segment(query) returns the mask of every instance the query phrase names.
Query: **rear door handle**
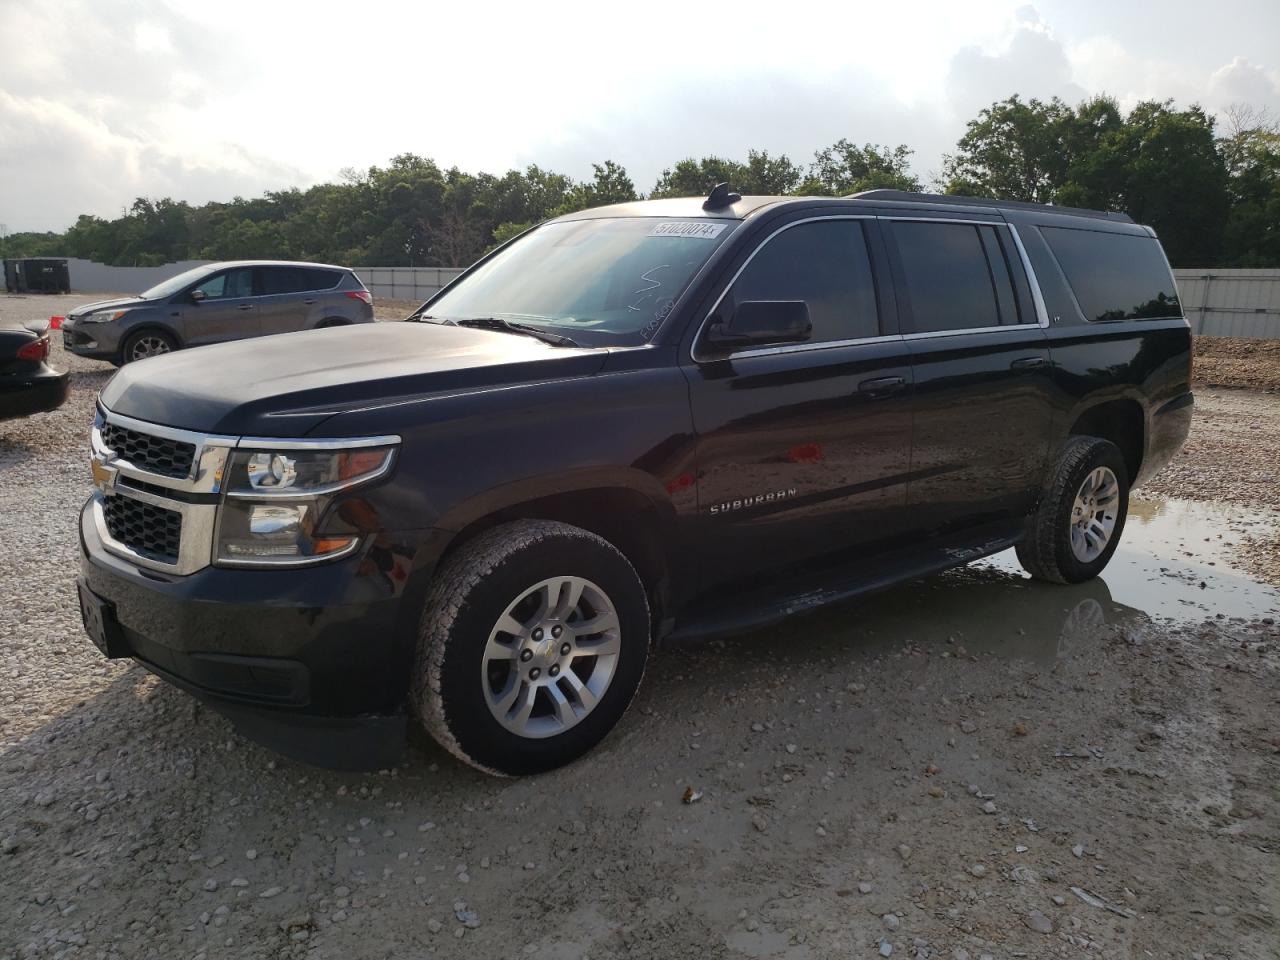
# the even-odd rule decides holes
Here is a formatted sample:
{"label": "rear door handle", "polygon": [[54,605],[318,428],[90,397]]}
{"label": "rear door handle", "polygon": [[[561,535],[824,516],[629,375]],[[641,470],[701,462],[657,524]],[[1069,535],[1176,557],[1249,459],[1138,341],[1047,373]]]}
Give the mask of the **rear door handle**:
{"label": "rear door handle", "polygon": [[874,399],[882,398],[894,395],[903,391],[906,386],[905,378],[897,376],[865,380],[858,384],[858,392]]}
{"label": "rear door handle", "polygon": [[306,299],[302,302],[307,305],[311,305],[316,304],[317,300],[313,298],[309,299]]}
{"label": "rear door handle", "polygon": [[1046,366],[1048,362],[1045,358],[1038,356],[1026,357],[1013,360],[1010,365],[1010,368],[1016,370],[1036,368]]}
{"label": "rear door handle", "polygon": [[238,309],[242,311],[247,311],[253,309],[253,304],[243,303],[238,305]]}

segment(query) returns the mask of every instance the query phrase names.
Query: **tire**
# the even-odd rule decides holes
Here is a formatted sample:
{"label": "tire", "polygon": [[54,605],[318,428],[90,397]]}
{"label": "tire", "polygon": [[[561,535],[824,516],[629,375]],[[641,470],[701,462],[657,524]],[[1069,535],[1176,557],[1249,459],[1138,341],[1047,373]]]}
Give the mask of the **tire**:
{"label": "tire", "polygon": [[[484,532],[447,559],[437,573],[425,601],[412,684],[413,709],[430,735],[460,760],[492,774],[512,776],[541,773],[573,761],[595,747],[619,721],[640,686],[652,631],[645,587],[627,558],[606,540],[579,528],[553,521],[515,521]],[[591,620],[605,630],[575,635],[571,625]],[[549,597],[553,594],[561,599],[549,613]]]}
{"label": "tire", "polygon": [[[1119,544],[1127,515],[1129,496],[1129,482],[1125,460],[1119,448],[1109,441],[1093,437],[1075,436],[1064,447],[1036,512],[1029,518],[1026,536],[1015,548],[1020,565],[1036,579],[1059,583],[1078,583],[1095,577],[1105,568]],[[1076,512],[1078,497],[1083,510]]]}
{"label": "tire", "polygon": [[120,358],[120,365],[178,350],[178,343],[172,335],[158,329],[143,329],[129,335],[122,344]]}
{"label": "tire", "polygon": [[338,318],[324,319],[313,329],[324,329],[348,326],[348,321]]}

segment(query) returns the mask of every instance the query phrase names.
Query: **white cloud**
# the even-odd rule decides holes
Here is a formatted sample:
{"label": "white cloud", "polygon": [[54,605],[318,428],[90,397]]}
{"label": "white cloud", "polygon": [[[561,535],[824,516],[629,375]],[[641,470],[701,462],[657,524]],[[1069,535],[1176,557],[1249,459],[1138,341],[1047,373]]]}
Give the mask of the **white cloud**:
{"label": "white cloud", "polygon": [[1280,109],[1280,78],[1275,73],[1252,63],[1246,58],[1236,57],[1229,63],[1215,70],[1209,78],[1209,93],[1215,107],[1220,108],[1236,103],[1245,103],[1275,111]]}
{"label": "white cloud", "polygon": [[841,137],[915,147],[917,173],[929,174],[980,108],[1013,94],[1074,100],[1105,90],[1127,105],[1144,98],[1198,101],[1215,110],[1239,99],[1277,108],[1280,75],[1256,40],[1275,16],[1260,0],[1218,0],[1225,7],[1194,32],[1178,27],[1200,9],[1190,0],[1168,0],[1167,16],[1154,19],[1119,7],[1106,17],[1066,0],[919,2],[905,22],[902,7],[837,3],[792,10],[764,0],[741,0],[730,15],[681,0],[648,0],[643,8],[564,0],[547,4],[417,5],[371,0],[361,4],[316,0],[304,7],[250,0],[53,0],[6,4],[0,39],[0,217],[13,229],[65,227],[80,212],[114,216],[140,194],[201,202],[334,178],[341,167],[383,164],[396,153],[415,152],[464,169],[494,171],[534,162],[585,178],[592,162],[610,158],[626,166],[640,190],[649,189],[662,168],[685,156],[741,155],[754,146],[807,163],[813,151]]}

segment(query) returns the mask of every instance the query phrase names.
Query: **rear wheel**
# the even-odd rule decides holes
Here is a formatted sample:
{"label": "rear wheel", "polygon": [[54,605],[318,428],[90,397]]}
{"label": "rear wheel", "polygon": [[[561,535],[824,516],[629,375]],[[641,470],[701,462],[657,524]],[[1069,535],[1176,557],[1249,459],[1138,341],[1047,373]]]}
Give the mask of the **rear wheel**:
{"label": "rear wheel", "polygon": [[326,319],[317,324],[315,329],[323,329],[339,327],[348,325],[348,321],[340,318],[329,318],[331,319]]}
{"label": "rear wheel", "polygon": [[1080,436],[1071,438],[1063,450],[1049,485],[1035,514],[1029,519],[1026,537],[1015,549],[1020,563],[1034,578],[1060,583],[1076,583],[1092,578],[1104,569],[1117,548],[1127,515],[1129,488],[1126,464],[1120,449],[1105,439]]}
{"label": "rear wheel", "polygon": [[122,363],[128,363],[174,351],[178,346],[176,340],[170,335],[160,330],[142,330],[128,336],[124,342],[121,352]]}
{"label": "rear wheel", "polygon": [[650,634],[646,589],[625,556],[605,540],[583,529],[552,521],[519,521],[494,528],[461,547],[439,570],[425,603],[413,684],[414,707],[426,728],[444,747],[469,764],[492,773],[518,775],[543,772],[572,761],[594,747],[616,725],[637,691],[647,659]]}

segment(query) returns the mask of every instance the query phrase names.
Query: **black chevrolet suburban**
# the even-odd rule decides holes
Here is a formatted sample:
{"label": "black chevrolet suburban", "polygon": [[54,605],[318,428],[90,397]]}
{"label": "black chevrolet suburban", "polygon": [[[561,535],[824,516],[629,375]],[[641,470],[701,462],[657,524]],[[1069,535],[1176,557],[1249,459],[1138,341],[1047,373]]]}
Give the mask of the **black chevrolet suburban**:
{"label": "black chevrolet suburban", "polygon": [[877,190],[845,198],[740,197],[721,185],[706,199],[638,202],[570,214],[537,226],[482,259],[403,322],[365,325],[170,354],[122,369],[102,391],[91,439],[94,488],[81,516],[80,602],[87,632],[107,657],[127,657],[214,705],[261,740],[313,763],[381,767],[399,755],[411,717],[466,763],[504,775],[541,772],[579,757],[609,733],[634,697],[654,642],[745,631],[824,604],[1012,548],[1033,577],[1067,583],[1094,577],[1109,562],[1124,529],[1129,491],[1168,461],[1189,433],[1192,336],[1154,231],[1115,213]]}

